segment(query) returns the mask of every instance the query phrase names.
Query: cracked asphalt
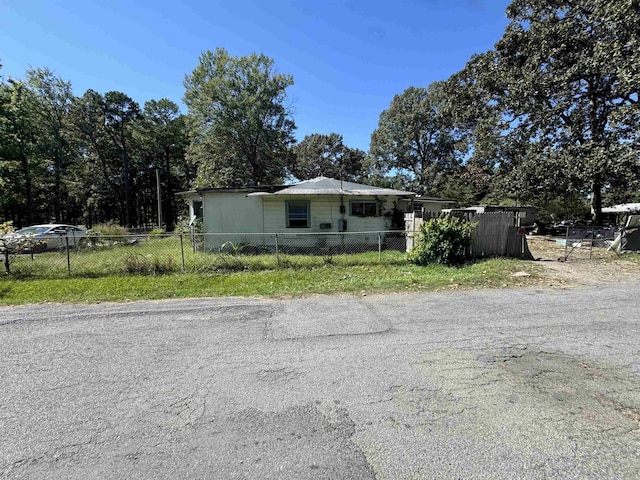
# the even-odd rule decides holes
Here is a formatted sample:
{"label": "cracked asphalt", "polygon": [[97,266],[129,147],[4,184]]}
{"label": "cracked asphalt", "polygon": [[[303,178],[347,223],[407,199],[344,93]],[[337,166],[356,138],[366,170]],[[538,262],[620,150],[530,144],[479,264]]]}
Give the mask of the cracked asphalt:
{"label": "cracked asphalt", "polygon": [[640,479],[640,284],[630,284],[560,290],[499,290],[362,297],[344,296],[281,300],[241,299],[207,299],[91,305],[44,305],[0,308],[0,479],[174,479],[178,478],[255,479],[569,479]]}

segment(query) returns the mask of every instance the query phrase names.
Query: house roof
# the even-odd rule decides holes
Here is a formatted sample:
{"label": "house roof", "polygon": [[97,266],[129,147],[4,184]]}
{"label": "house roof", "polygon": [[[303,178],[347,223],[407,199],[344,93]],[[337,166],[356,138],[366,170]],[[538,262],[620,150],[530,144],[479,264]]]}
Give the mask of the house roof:
{"label": "house roof", "polygon": [[[320,195],[371,196],[415,196],[416,194],[412,192],[372,186],[350,182],[347,182],[325,177],[318,177],[313,179],[304,181],[294,185],[284,188],[273,193],[270,195]],[[264,192],[248,194],[251,196],[258,195],[264,195]]]}
{"label": "house roof", "polygon": [[415,197],[414,198],[414,203],[425,203],[429,202],[438,203],[455,203],[455,200],[451,199],[435,197],[427,197],[417,196]]}
{"label": "house roof", "polygon": [[200,195],[203,193],[207,193],[211,192],[216,193],[265,193],[274,192],[286,186],[280,185],[278,186],[268,186],[246,187],[217,187],[197,188],[193,190],[178,192],[175,195],[188,196]]}

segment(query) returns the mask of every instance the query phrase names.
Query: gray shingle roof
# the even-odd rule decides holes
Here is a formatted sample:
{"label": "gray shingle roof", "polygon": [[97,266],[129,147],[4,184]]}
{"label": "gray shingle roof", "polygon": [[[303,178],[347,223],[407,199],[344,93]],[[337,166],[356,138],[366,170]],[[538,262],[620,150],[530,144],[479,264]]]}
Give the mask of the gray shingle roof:
{"label": "gray shingle roof", "polygon": [[313,179],[304,181],[273,193],[273,195],[352,195],[362,196],[364,195],[377,196],[412,196],[417,195],[412,192],[372,186],[350,182],[347,182],[325,177],[318,177]]}

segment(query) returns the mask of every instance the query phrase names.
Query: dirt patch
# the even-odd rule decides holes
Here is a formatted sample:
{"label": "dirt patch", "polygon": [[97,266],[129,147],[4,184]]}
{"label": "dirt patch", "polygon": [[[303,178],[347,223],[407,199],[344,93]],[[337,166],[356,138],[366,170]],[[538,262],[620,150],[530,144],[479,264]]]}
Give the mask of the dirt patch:
{"label": "dirt patch", "polygon": [[[534,257],[543,269],[542,276],[551,281],[569,285],[591,285],[636,282],[640,280],[640,255],[631,253],[620,256],[601,247],[591,247],[587,244],[572,244],[565,246],[554,238],[542,237],[527,237],[528,245]],[[565,255],[569,255],[565,262]]]}

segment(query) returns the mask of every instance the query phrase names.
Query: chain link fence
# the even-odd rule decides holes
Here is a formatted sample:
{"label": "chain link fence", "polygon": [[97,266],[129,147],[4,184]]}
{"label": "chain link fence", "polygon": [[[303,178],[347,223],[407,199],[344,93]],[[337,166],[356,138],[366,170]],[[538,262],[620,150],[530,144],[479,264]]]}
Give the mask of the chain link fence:
{"label": "chain link fence", "polygon": [[553,235],[543,236],[529,236],[528,241],[529,247],[535,258],[539,258],[567,261],[601,260],[617,256],[614,252],[608,251],[611,245],[620,232],[618,227],[579,227],[567,226]]}
{"label": "chain link fence", "polygon": [[0,248],[5,272],[16,277],[51,278],[69,276],[97,277],[107,275],[146,274],[159,274],[175,272],[213,272],[272,269],[294,267],[316,267],[329,264],[340,265],[363,265],[379,263],[401,264],[406,262],[406,231],[382,232],[243,234],[182,234],[107,236],[90,236],[79,238],[39,238],[37,242],[23,241],[18,245]]}

